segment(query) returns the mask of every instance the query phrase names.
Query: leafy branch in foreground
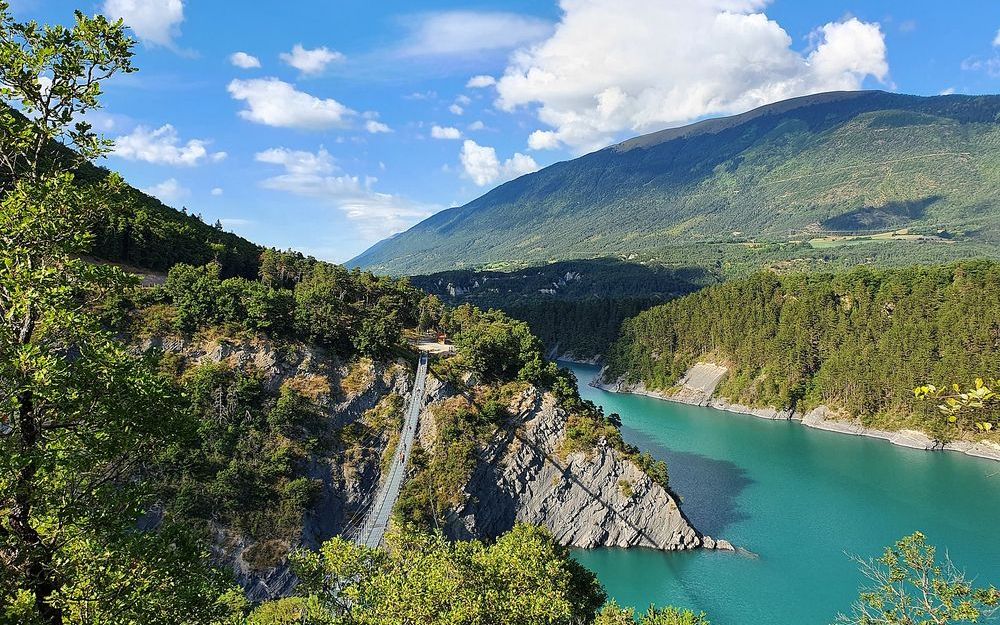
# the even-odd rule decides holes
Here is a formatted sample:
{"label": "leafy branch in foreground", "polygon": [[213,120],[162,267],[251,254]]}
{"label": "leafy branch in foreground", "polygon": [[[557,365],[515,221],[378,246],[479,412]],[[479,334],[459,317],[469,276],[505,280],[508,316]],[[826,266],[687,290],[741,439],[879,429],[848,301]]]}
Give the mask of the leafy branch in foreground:
{"label": "leafy branch in foreground", "polygon": [[964,423],[971,423],[980,432],[989,432],[1000,427],[1000,397],[994,389],[1000,387],[1000,380],[986,381],[978,377],[973,385],[965,390],[958,384],[953,384],[950,389],[927,385],[914,388],[914,395],[919,400],[934,400],[942,402],[937,406],[939,410],[946,418],[948,423],[960,426]]}
{"label": "leafy branch in foreground", "polygon": [[855,558],[863,574],[869,581],[869,585],[863,588],[850,616],[840,615],[836,623],[843,625],[937,625],[959,622],[978,622],[980,618],[992,615],[1000,602],[1000,591],[993,587],[978,588],[946,558],[943,564],[936,562],[936,549],[927,543],[924,534],[917,532],[898,541],[894,546],[887,548],[881,558],[869,560]]}

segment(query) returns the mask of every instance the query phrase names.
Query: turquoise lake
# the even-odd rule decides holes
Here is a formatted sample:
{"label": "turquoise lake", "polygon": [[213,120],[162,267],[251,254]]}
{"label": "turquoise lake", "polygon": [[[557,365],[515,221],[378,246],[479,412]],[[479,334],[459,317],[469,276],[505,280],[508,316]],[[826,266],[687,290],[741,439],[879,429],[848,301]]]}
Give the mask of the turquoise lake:
{"label": "turquoise lake", "polygon": [[848,612],[862,579],[849,555],[875,556],[896,540],[919,529],[971,577],[1000,586],[1000,463],[949,453],[904,449],[883,441],[814,430],[793,422],[768,420],[638,396],[609,393],[586,385],[599,371],[594,367],[563,363],[576,373],[582,397],[622,416],[624,439],[668,463],[672,488],[683,498],[682,509],[698,530],[751,551],[756,557],[716,552],[662,553],[651,550],[575,550],[574,556],[597,574],[611,596],[621,604],[645,610],[649,604],[682,606],[706,612],[714,625],[819,625],[832,623],[838,612]]}

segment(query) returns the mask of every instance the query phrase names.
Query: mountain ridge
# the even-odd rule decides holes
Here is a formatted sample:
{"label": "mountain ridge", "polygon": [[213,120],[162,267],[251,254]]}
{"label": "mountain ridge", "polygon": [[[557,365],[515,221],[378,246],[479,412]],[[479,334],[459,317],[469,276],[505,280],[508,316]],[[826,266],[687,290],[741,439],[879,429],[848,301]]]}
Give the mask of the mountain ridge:
{"label": "mountain ridge", "polygon": [[[1000,182],[1000,96],[913,96],[876,91],[824,93],[783,101],[730,117],[712,119],[636,137],[568,161],[562,161],[499,186],[467,204],[443,210],[402,233],[376,244],[347,264],[390,273],[423,273],[496,264],[540,264],[556,260],[633,255],[644,261],[671,256],[670,247],[704,241],[744,242],[748,239],[788,244],[791,230],[810,230],[821,234],[832,230],[885,231],[919,227],[927,242],[941,242],[938,230],[960,244],[997,240],[1000,227],[997,199]],[[961,246],[932,252],[946,259],[964,256]]]}

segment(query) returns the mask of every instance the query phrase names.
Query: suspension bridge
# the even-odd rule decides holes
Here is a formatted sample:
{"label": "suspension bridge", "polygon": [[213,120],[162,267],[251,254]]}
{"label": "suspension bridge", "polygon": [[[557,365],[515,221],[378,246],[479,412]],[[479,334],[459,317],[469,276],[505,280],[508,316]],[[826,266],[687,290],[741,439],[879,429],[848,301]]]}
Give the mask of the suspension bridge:
{"label": "suspension bridge", "polygon": [[406,471],[416,432],[424,397],[428,364],[428,354],[422,353],[419,360],[414,383],[401,434],[387,476],[379,487],[364,518],[353,538],[356,544],[372,547],[377,547],[381,544],[389,522],[392,511],[399,496],[406,475]]}

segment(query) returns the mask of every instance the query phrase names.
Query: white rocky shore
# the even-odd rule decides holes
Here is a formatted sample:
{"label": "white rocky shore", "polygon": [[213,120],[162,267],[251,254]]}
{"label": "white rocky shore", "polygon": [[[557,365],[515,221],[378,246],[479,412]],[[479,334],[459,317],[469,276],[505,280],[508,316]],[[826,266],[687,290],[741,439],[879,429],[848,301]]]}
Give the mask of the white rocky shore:
{"label": "white rocky shore", "polygon": [[603,381],[604,369],[590,385],[613,392],[644,395],[675,402],[707,407],[774,420],[796,420],[806,426],[831,432],[882,439],[899,446],[930,451],[953,451],[976,457],[1000,461],[1000,445],[988,442],[959,441],[944,443],[935,440],[918,430],[887,431],[865,427],[854,421],[841,417],[826,406],[820,406],[806,413],[772,407],[751,407],[729,402],[726,398],[716,397],[715,392],[719,384],[728,371],[726,367],[716,363],[698,362],[690,369],[674,388],[667,391],[649,390],[642,383],[630,385],[620,381],[609,383]]}

